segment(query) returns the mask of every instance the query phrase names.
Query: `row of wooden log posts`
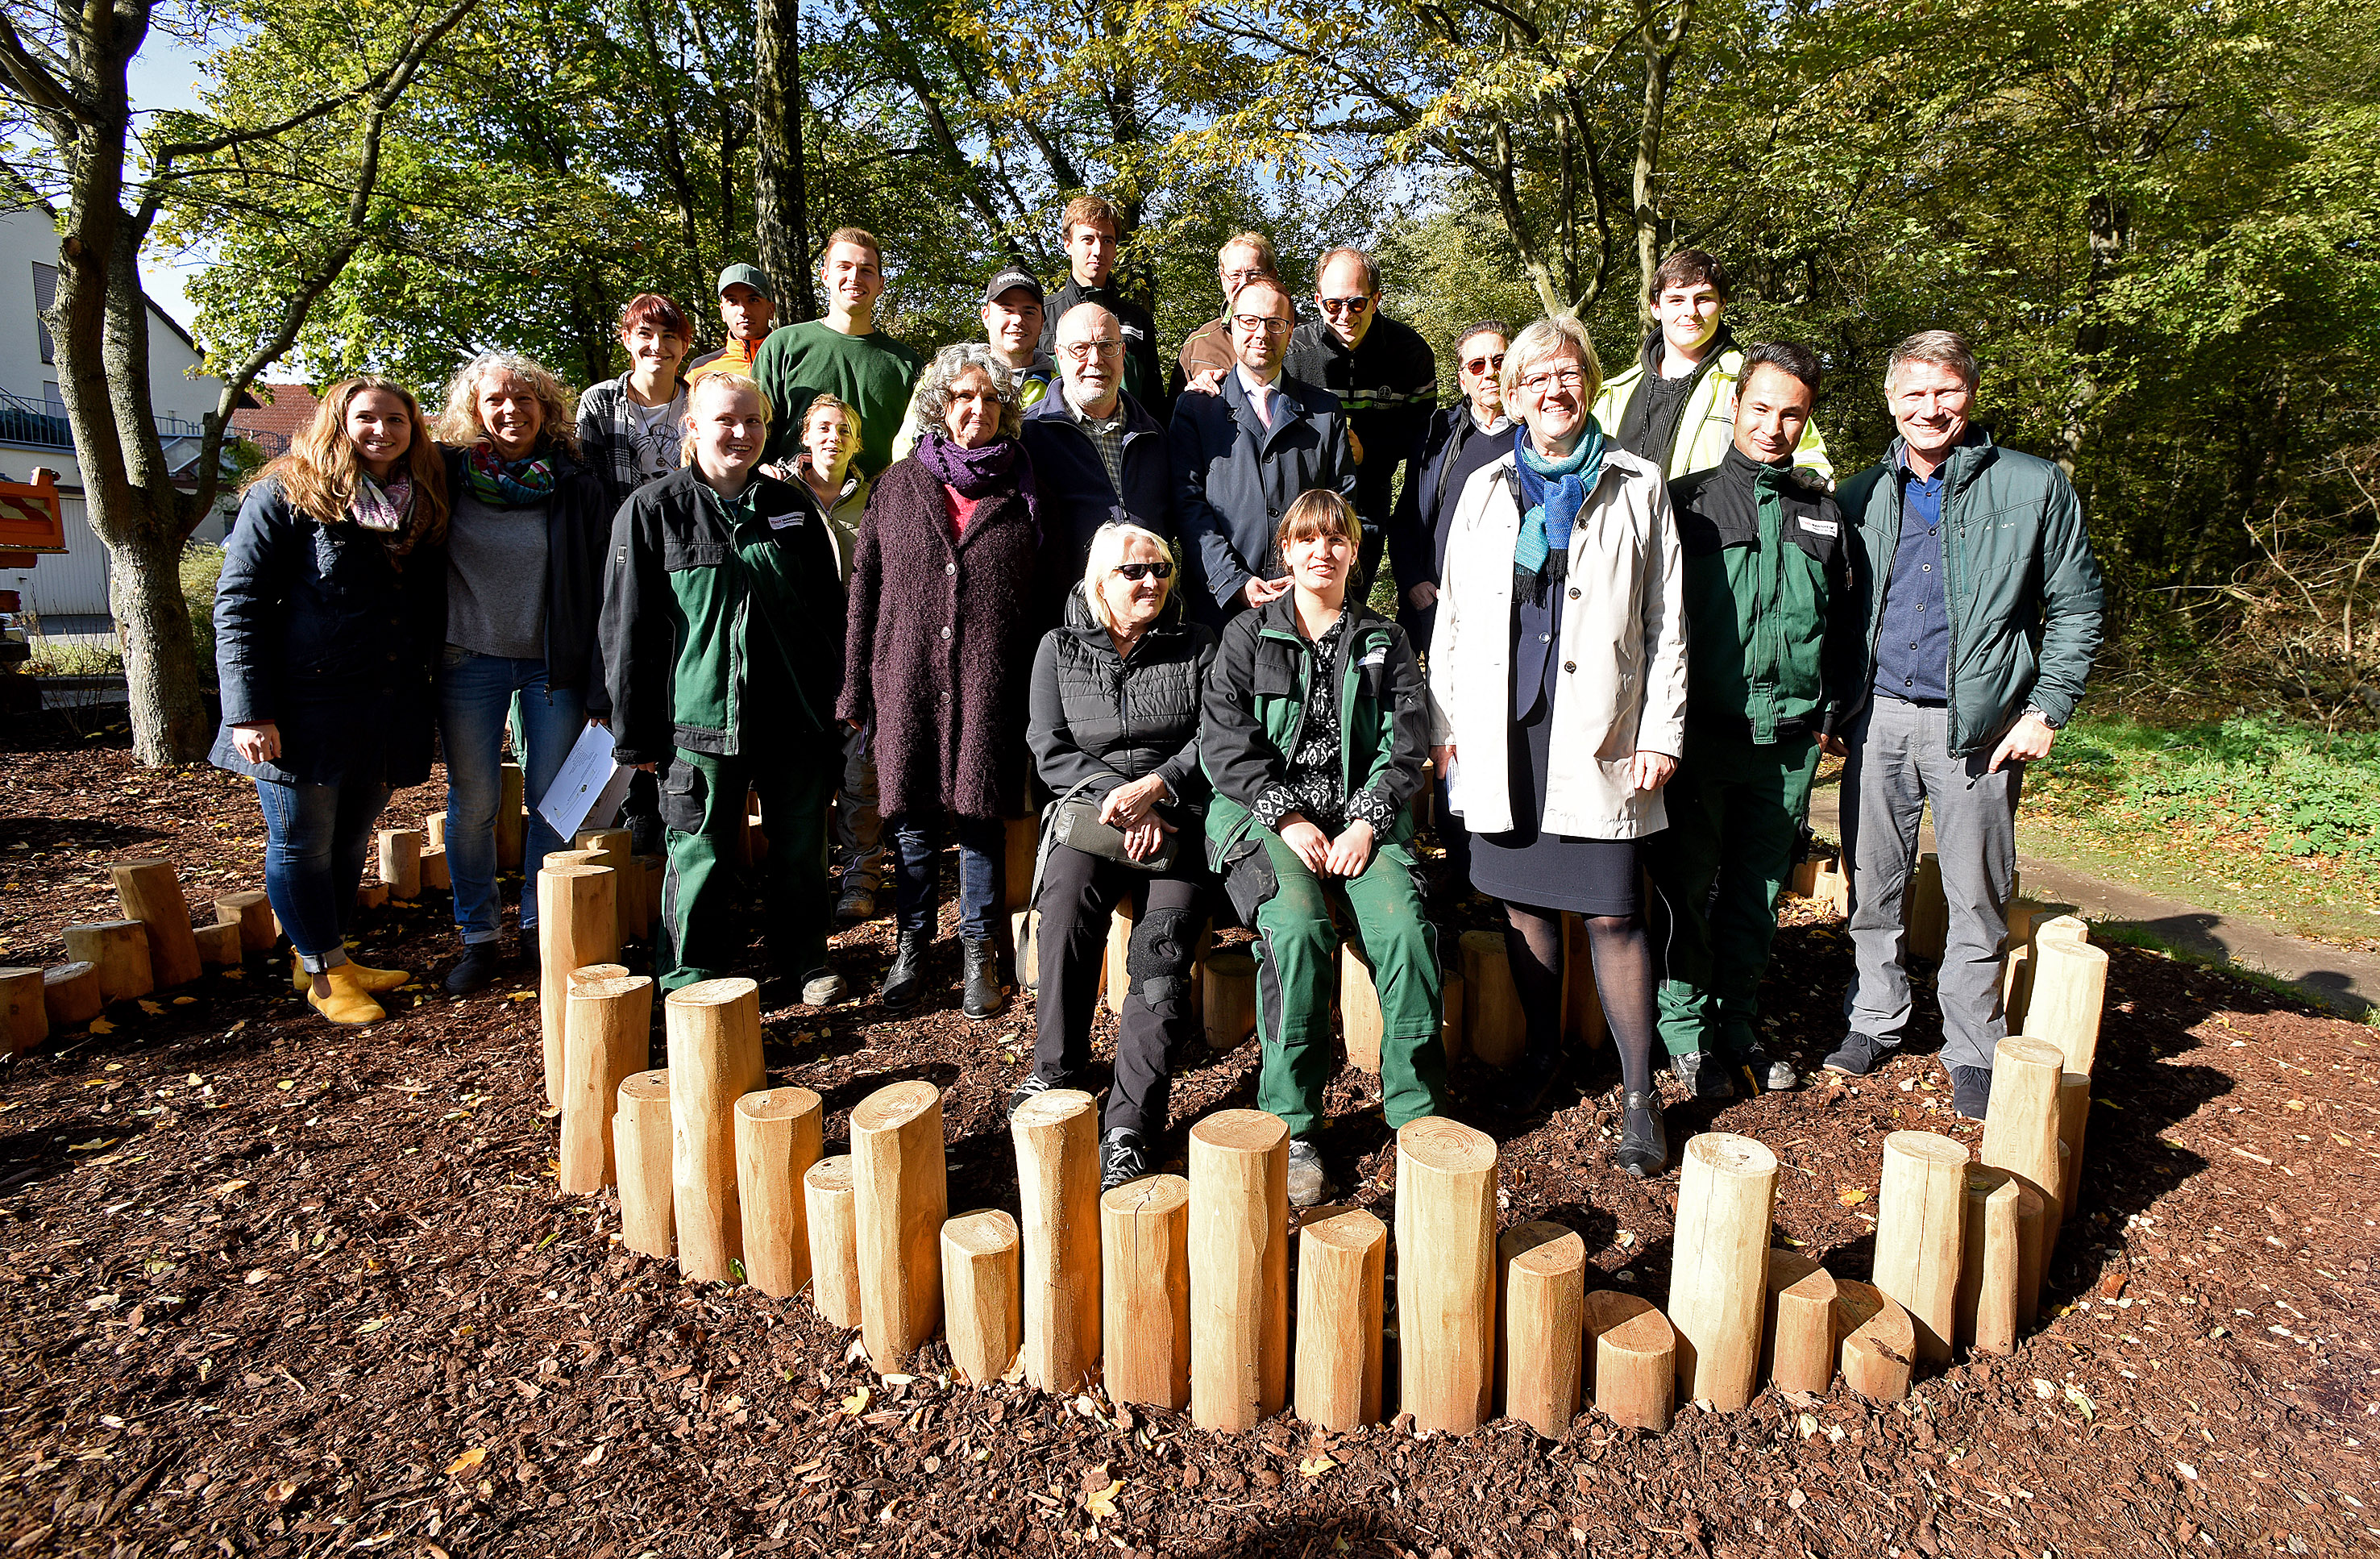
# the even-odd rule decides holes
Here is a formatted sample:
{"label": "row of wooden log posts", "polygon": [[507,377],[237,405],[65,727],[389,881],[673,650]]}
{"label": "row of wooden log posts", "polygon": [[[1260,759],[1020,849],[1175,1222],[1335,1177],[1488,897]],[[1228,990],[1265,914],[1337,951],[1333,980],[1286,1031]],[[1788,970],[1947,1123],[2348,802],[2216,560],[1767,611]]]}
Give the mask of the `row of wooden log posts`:
{"label": "row of wooden log posts", "polygon": [[[1299,1220],[1295,1359],[1291,1368],[1286,1127],[1262,1111],[1220,1111],[1191,1127],[1186,1177],[1160,1174],[1100,1194],[1096,1101],[1061,1090],[1031,1100],[1013,1119],[1021,1215],[992,1209],[949,1213],[940,1090],[922,1079],[891,1083],[852,1111],[848,1155],[822,1156],[822,1102],[811,1090],[767,1086],[755,981],[718,979],[671,993],[663,1005],[668,1067],[648,1071],[653,983],[616,964],[611,869],[552,857],[539,882],[548,949],[585,958],[547,964],[547,1093],[561,1113],[561,1188],[581,1195],[618,1184],[625,1246],[677,1263],[688,1280],[746,1283],[783,1298],[805,1289],[829,1323],[857,1328],[878,1370],[901,1373],[939,1331],[958,1373],[978,1384],[1016,1373],[1041,1388],[1072,1392],[1096,1375],[1114,1399],[1187,1409],[1203,1428],[1242,1430],[1283,1408],[1334,1430],[1380,1419],[1388,1229],[1372,1212],[1348,1206],[1307,1211]],[[1615,1422],[1662,1429],[1681,1398],[1739,1409],[1765,1379],[1794,1391],[1826,1392],[1838,1370],[1865,1396],[1898,1400],[1918,1369],[1949,1363],[1956,1346],[2005,1354],[2037,1313],[2042,1273],[2078,1183],[2107,961],[2081,924],[2019,899],[2010,906],[2011,1009],[2026,1034],[2000,1042],[1979,1163],[1946,1136],[1899,1130],[1884,1143],[1872,1282],[1839,1279],[1804,1255],[1769,1246],[1778,1161],[1759,1141],[1725,1132],[1693,1138],[1682,1161],[1668,1310],[1619,1291],[1587,1291],[1584,1240],[1555,1223],[1497,1229],[1498,1148],[1489,1137],[1448,1118],[1415,1121],[1398,1132],[1396,1234],[1402,1404],[1418,1428],[1466,1432],[1501,1410],[1559,1435],[1587,1395]],[[1490,1063],[1518,1054],[1519,1017],[1499,938],[1482,935],[1463,950],[1469,1015],[1449,1028]],[[1217,953],[1203,974],[1208,1028],[1229,1048],[1241,1027],[1240,973]],[[1349,964],[1341,1001],[1354,1059],[1368,982]]]}

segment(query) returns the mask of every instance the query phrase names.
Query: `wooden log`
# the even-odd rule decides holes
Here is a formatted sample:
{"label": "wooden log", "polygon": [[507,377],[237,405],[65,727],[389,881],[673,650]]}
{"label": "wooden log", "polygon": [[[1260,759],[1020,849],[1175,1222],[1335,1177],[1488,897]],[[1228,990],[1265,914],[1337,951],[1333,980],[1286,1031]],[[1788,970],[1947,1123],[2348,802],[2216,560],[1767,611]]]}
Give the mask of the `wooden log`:
{"label": "wooden log", "polygon": [[140,920],[128,920],[67,925],[61,934],[68,961],[91,963],[96,968],[103,1004],[148,995],[154,989],[147,928]]}
{"label": "wooden log", "polygon": [[2004,921],[2006,932],[2005,949],[2031,948],[2033,937],[2033,930],[2036,918],[2044,914],[2044,907],[2038,900],[2021,895],[2010,895],[2004,907]]}
{"label": "wooden log", "polygon": [[1100,1358],[1100,1163],[1099,1107],[1092,1094],[1075,1090],[1052,1090],[1030,1098],[1009,1118],[1017,1159],[1022,1255],[1023,1349],[1026,1382],[1047,1391],[1076,1393]]}
{"label": "wooden log", "polygon": [[355,900],[359,908],[375,909],[385,907],[391,900],[391,891],[388,884],[375,880],[359,883]]}
{"label": "wooden log", "polygon": [[421,883],[424,890],[451,891],[452,885],[451,868],[448,857],[443,846],[425,846],[420,856]]}
{"label": "wooden log", "polygon": [[1503,935],[1500,932],[1472,931],[1462,933],[1459,942],[1460,967],[1465,987],[1466,1048],[1478,1060],[1499,1068],[1510,1066],[1525,1048],[1525,1026],[1508,963]]}
{"label": "wooden log", "polygon": [[1536,1220],[1506,1231],[1497,1238],[1499,1278],[1498,1378],[1505,1415],[1529,1423],[1542,1437],[1560,1439],[1578,1410],[1582,1382],[1585,1254],[1581,1236],[1559,1224]]}
{"label": "wooden log", "polygon": [[623,1083],[648,1067],[653,983],[649,978],[619,975],[589,979],[582,969],[570,980],[565,996],[564,1091],[560,1120],[558,1187],[565,1194],[592,1195],[619,1181],[613,1122]]}
{"label": "wooden log", "polygon": [[419,830],[400,828],[379,829],[377,859],[379,880],[389,887],[393,898],[407,903],[418,898],[421,888],[420,859],[424,838]]}
{"label": "wooden log", "polygon": [[1791,896],[1807,899],[1815,895],[1819,876],[1831,862],[1828,858],[1814,857],[1796,863],[1793,867],[1784,892]]}
{"label": "wooden log", "polygon": [[1120,1016],[1131,985],[1127,964],[1130,939],[1136,922],[1135,909],[1129,896],[1120,899],[1111,915],[1102,967],[1102,980],[1106,1005],[1111,1015]]}
{"label": "wooden log", "polygon": [[2019,945],[2010,948],[2004,956],[2000,986],[2000,992],[2007,1029],[2010,1032],[2022,1032],[2030,996],[2033,950],[2028,946]]}
{"label": "wooden log", "polygon": [[15,1056],[48,1039],[50,1024],[43,970],[39,966],[0,968],[0,1055]]}
{"label": "wooden log", "polygon": [[810,1282],[810,1251],[805,1200],[805,1175],[820,1156],[823,1111],[819,1095],[806,1088],[785,1087],[748,1092],[736,1102],[735,1114],[736,1179],[741,1212],[746,1281],[773,1297],[791,1297]]}
{"label": "wooden log", "polygon": [[2006,1355],[2013,1351],[2017,1323],[2017,1289],[2022,1270],[2017,1204],[2023,1189],[2008,1171],[1979,1163],[1968,1166],[1965,1175],[1966,1233],[1956,1312],[1956,1338],[1980,1355]]}
{"label": "wooden log", "polygon": [[1647,1299],[1610,1289],[1587,1293],[1585,1301],[1585,1334],[1589,1341],[1594,1402],[1597,1409],[1621,1426],[1660,1431],[1668,1429],[1674,1412],[1677,1336],[1670,1323]]}
{"label": "wooden log", "polygon": [[674,1217],[672,1174],[671,1083],[667,1070],[642,1071],[623,1081],[617,1090],[613,1128],[616,1170],[621,1200],[624,1246],[632,1250],[666,1261],[674,1254]]}
{"label": "wooden log", "polygon": [[1562,1035],[1566,1042],[1585,1050],[1591,1050],[1606,1042],[1608,1027],[1595,977],[1590,945],[1583,917],[1566,912],[1562,917]]}
{"label": "wooden log", "polygon": [[99,967],[87,961],[71,961],[49,968],[43,974],[43,995],[48,1022],[52,1029],[86,1022],[99,1016],[103,1005]]}
{"label": "wooden log", "polygon": [[2075,1206],[2091,1102],[2091,1079],[2087,1075],[2070,1070],[2061,1075],[2059,1095],[2059,1135],[2061,1146],[2061,1180],[2058,1192],[2062,1217]]}
{"label": "wooden log", "polygon": [[1822,1395],[1830,1388],[1837,1363],[1836,1281],[1819,1262],[1791,1249],[1771,1248],[1767,1274],[1767,1304],[1763,1340],[1763,1375],[1781,1390]]}
{"label": "wooden log", "polygon": [[172,862],[160,858],[112,862],[110,870],[124,919],[141,922],[147,929],[150,970],[156,988],[171,989],[195,980],[201,973],[190,911]]}
{"label": "wooden log", "polygon": [[939,1242],[946,1337],[953,1369],[965,1382],[978,1387],[995,1383],[1007,1374],[1018,1358],[1022,1333],[1020,1311],[1020,1241],[1017,1224],[1004,1211],[987,1209],[958,1214],[942,1224]]}
{"label": "wooden log", "polygon": [[2046,1205],[2038,1190],[2019,1181],[2017,1216],[2019,1264],[2017,1294],[2017,1325],[2020,1330],[2033,1325],[2038,1318],[2039,1297],[2046,1269],[2046,1253],[2041,1240]]}
{"label": "wooden log", "polygon": [[574,992],[579,985],[591,981],[626,977],[631,972],[625,965],[618,963],[604,963],[583,966],[569,972],[566,978],[567,988]]}
{"label": "wooden log", "polygon": [[592,864],[548,865],[540,871],[537,881],[540,968],[540,1013],[547,1102],[552,1108],[562,1106],[569,973],[585,966],[615,962],[619,953],[613,901],[616,878],[609,868]]}
{"label": "wooden log", "polygon": [[[2058,1095],[2065,1056],[2054,1044],[2020,1036],[1998,1042],[1980,1153],[1981,1163],[2010,1171],[2042,1200],[2040,1252],[2044,1261],[2054,1247],[2061,1209],[2058,1123]],[[2020,1291],[2020,1313],[2029,1309],[2027,1295]],[[2035,1300],[2040,1271],[2034,1272]]]}
{"label": "wooden log", "polygon": [[1846,919],[1850,915],[1852,899],[1851,874],[1847,860],[1839,859],[1827,882],[1822,899],[1831,915],[1837,919]]}
{"label": "wooden log", "polygon": [[591,849],[572,847],[548,853],[540,859],[540,869],[577,865],[600,865],[602,852]]}
{"label": "wooden log", "polygon": [[[731,977],[702,981],[671,992],[664,1000],[664,1019],[671,1085],[673,1197],[681,1275],[692,1282],[731,1282],[743,1253],[742,1220],[736,1169],[735,1114],[737,1100],[765,1086],[757,983],[749,978]],[[601,924],[607,933],[614,924],[607,916]]]}
{"label": "wooden log", "polygon": [[2034,915],[2030,927],[2029,944],[2037,948],[2044,941],[2069,941],[2088,944],[2090,940],[2087,922],[2075,915],[2060,911],[2047,911]]}
{"label": "wooden log", "polygon": [[808,1223],[813,1302],[822,1320],[838,1328],[852,1329],[861,1324],[852,1161],[848,1154],[820,1158],[804,1176],[805,1209]]}
{"label": "wooden log", "polygon": [[1038,910],[1029,907],[1010,913],[1011,943],[1015,951],[1017,981],[1026,990],[1038,991]]}
{"label": "wooden log", "polygon": [[1343,943],[1340,961],[1339,1007],[1349,1066],[1377,1076],[1380,1064],[1380,1044],[1384,1028],[1384,1017],[1373,979],[1370,964],[1354,939]]}
{"label": "wooden log", "polygon": [[443,849],[445,843],[446,816],[443,810],[423,816],[421,824],[425,844],[425,851],[431,849]]}
{"label": "wooden log", "polygon": [[2109,958],[2105,949],[2070,939],[2055,939],[2035,946],[2025,1036],[2058,1046],[2064,1055],[2064,1070],[2088,1076],[2095,1063]]}
{"label": "wooden log", "polygon": [[1029,817],[1010,819],[1005,822],[1005,878],[1002,909],[1012,912],[1029,907],[1040,828],[1038,814]]}
{"label": "wooden log", "polygon": [[1767,1264],[1778,1163],[1770,1150],[1749,1137],[1711,1131],[1691,1139],[1682,1155],[1668,1316],[1678,1335],[1675,1357],[1680,1399],[1708,1401],[1717,1411],[1735,1412],[1751,1398],[1759,1362],[1767,1297]]}
{"label": "wooden log", "polygon": [[1354,1430],[1379,1420],[1381,1409],[1386,1227],[1375,1214],[1358,1208],[1327,1208],[1307,1212],[1300,1229],[1294,1403],[1297,1417],[1331,1431]]}
{"label": "wooden log", "polygon": [[1938,856],[1936,852],[1922,853],[1906,889],[1903,913],[1909,954],[1937,963],[1947,950],[1948,911]]}
{"label": "wooden log", "polygon": [[1441,1042],[1449,1066],[1464,1056],[1467,1033],[1467,991],[1459,966],[1443,968],[1441,972]]}
{"label": "wooden log", "polygon": [[241,929],[237,924],[218,921],[193,926],[193,934],[202,968],[237,968],[243,961]]}
{"label": "wooden log", "polygon": [[1847,1385],[1866,1398],[1882,1403],[1897,1402],[1907,1397],[1916,1353],[1913,1326],[1904,1309],[1869,1283],[1838,1279],[1838,1317],[1835,1328],[1841,1337],[1840,1366]]}
{"label": "wooden log", "polygon": [[1225,1432],[1247,1429],[1282,1408],[1287,1383],[1287,1163],[1289,1133],[1281,1118],[1260,1111],[1239,1109],[1212,1113],[1191,1127],[1188,1152],[1189,1228],[1187,1237],[1191,1312],[1191,1411],[1197,1427]]}
{"label": "wooden log", "polygon": [[1156,1174],[1108,1190],[1100,1199],[1103,1382],[1111,1399],[1179,1410],[1188,1404],[1190,1394],[1190,1311],[1187,1244],[1189,1186],[1182,1176]]}
{"label": "wooden log", "polygon": [[1232,1051],[1254,1034],[1256,1023],[1256,971],[1253,955],[1244,946],[1212,952],[1208,960],[1203,986],[1204,1025],[1208,1047],[1218,1054]]}
{"label": "wooden log", "polygon": [[1962,1268],[1967,1214],[1968,1151],[1962,1144],[1937,1134],[1900,1129],[1885,1139],[1875,1242],[1873,1285],[1900,1303],[1912,1321],[1918,1361],[1947,1364],[1956,1333],[1957,1296]]}
{"label": "wooden log", "polygon": [[662,897],[666,877],[666,855],[649,854],[634,857],[635,868],[643,879],[638,901],[644,916],[641,936],[650,943],[655,934],[662,911]]}
{"label": "wooden log", "polygon": [[501,870],[519,871],[524,863],[527,829],[524,774],[517,763],[506,762],[500,765],[500,790],[493,828],[497,867]]}
{"label": "wooden log", "polygon": [[642,938],[644,916],[641,899],[644,874],[629,871],[634,859],[632,834],[625,829],[581,829],[574,838],[574,846],[598,852],[593,863],[613,868],[615,872],[615,900],[616,941],[621,946]]}
{"label": "wooden log", "polygon": [[217,921],[236,924],[240,928],[243,956],[259,956],[272,952],[279,939],[279,926],[264,890],[245,890],[215,897],[212,903]]}
{"label": "wooden log", "polygon": [[1495,1362],[1498,1149],[1488,1135],[1446,1116],[1428,1116],[1407,1123],[1397,1133],[1396,1241],[1400,1259],[1397,1283],[1402,1405],[1418,1429],[1468,1434],[1491,1416]]}
{"label": "wooden log", "polygon": [[850,1128],[862,1331],[868,1357],[880,1373],[904,1372],[914,1351],[930,1340],[942,1320],[939,1235],[947,1215],[947,1180],[940,1090],[923,1079],[911,1079],[878,1090],[852,1111]]}

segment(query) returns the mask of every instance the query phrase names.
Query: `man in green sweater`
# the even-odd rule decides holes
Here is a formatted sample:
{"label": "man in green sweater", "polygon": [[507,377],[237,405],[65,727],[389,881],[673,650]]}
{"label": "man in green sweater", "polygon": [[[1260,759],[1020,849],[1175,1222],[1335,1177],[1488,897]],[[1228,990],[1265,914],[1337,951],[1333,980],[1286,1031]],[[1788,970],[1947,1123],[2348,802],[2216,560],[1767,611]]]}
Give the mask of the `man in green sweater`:
{"label": "man in green sweater", "polygon": [[1758,991],[1776,931],[1775,902],[1792,867],[1821,749],[1856,692],[1860,627],[1841,518],[1820,476],[1796,462],[1820,377],[1816,355],[1798,344],[1760,343],[1743,353],[1730,444],[1718,466],[1670,483],[1682,548],[1689,636],[1688,722],[1679,770],[1667,789],[1670,827],[1642,846],[1656,889],[1650,906],[1652,943],[1664,966],[1657,999],[1659,1029],[1679,1078],[1702,1098],[1730,1098],[1738,1078],[1755,1091],[1794,1087],[1794,1068],[1762,1047],[1756,1022]]}
{"label": "man in green sweater", "polygon": [[829,237],[820,266],[828,309],[824,318],[778,328],[761,345],[752,371],[775,412],[765,463],[789,470],[799,455],[803,415],[813,396],[829,392],[856,408],[861,420],[861,446],[853,465],[871,481],[892,462],[892,445],[924,359],[875,326],[874,312],[885,287],[877,241],[866,230],[844,226]]}

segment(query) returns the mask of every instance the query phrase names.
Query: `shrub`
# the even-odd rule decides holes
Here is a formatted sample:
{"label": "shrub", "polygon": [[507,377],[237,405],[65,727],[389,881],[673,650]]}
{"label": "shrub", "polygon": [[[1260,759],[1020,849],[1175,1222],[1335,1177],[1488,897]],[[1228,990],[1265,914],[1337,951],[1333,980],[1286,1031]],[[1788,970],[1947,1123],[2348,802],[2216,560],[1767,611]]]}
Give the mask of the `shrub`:
{"label": "shrub", "polygon": [[224,547],[207,543],[192,543],[186,548],[179,565],[179,583],[190,621],[200,686],[212,689],[217,685],[212,613],[215,591],[225,556]]}

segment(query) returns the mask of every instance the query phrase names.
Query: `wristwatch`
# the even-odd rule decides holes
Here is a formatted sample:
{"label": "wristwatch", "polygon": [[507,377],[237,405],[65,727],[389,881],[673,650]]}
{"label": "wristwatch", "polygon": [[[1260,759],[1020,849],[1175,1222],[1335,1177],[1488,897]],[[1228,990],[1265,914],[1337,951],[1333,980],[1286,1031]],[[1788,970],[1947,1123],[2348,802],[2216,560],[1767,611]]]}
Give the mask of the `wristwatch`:
{"label": "wristwatch", "polygon": [[2036,706],[2028,705],[2023,712],[2024,715],[2039,720],[2054,731],[2062,729],[2062,723],[2052,719]]}

